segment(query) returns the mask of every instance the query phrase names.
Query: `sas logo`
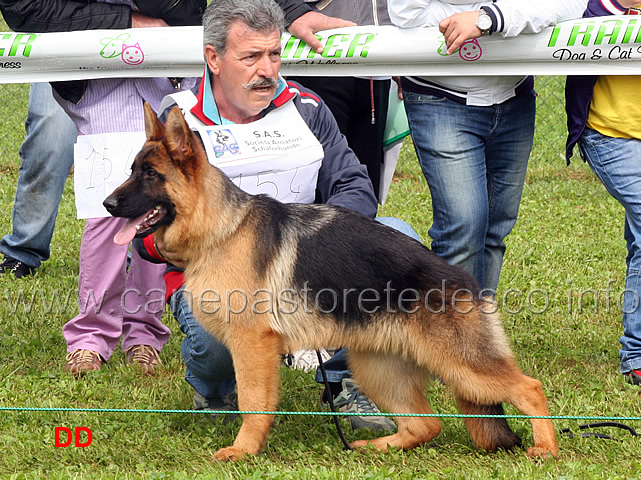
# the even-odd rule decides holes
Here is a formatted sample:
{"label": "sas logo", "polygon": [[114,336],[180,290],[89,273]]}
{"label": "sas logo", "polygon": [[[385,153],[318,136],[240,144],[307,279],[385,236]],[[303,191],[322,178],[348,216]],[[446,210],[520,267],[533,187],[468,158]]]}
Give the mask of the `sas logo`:
{"label": "sas logo", "polygon": [[227,153],[230,155],[236,155],[240,153],[240,149],[238,143],[229,129],[220,129],[218,130],[210,130],[208,133],[216,158],[219,158],[223,156]]}

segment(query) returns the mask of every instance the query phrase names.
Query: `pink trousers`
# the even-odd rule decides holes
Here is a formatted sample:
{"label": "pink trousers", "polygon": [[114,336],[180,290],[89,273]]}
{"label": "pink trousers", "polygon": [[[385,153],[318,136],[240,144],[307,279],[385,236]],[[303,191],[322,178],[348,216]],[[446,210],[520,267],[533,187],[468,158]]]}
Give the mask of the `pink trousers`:
{"label": "pink trousers", "polygon": [[88,349],[98,352],[106,361],[110,358],[122,337],[122,351],[134,345],[142,344],[151,346],[159,350],[169,340],[170,330],[161,321],[165,305],[164,297],[165,287],[163,276],[165,264],[158,265],[142,260],[135,250],[131,252],[131,263],[127,269],[128,246],[115,245],[112,238],[126,220],[117,218],[94,218],[86,221],[82,239],[80,255],[79,296],[79,314],[64,325],[63,332],[68,352],[78,349]]}

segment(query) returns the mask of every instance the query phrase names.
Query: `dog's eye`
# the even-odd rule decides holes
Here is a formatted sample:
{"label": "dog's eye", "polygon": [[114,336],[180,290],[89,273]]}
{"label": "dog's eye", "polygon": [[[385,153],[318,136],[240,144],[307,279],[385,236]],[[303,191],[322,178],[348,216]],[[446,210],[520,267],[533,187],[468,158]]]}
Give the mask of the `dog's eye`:
{"label": "dog's eye", "polygon": [[158,174],[155,170],[150,168],[145,171],[145,177],[149,179],[157,178]]}

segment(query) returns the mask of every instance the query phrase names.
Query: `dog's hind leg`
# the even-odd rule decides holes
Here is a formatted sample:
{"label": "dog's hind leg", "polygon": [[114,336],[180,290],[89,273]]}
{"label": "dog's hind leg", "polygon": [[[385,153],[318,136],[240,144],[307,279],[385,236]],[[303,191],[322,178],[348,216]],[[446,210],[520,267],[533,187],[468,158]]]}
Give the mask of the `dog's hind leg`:
{"label": "dog's hind leg", "polygon": [[[440,324],[441,341],[433,341],[427,351],[430,355],[424,363],[425,367],[441,378],[454,392],[460,412],[470,414],[503,414],[502,402],[512,404],[523,414],[531,416],[549,416],[547,401],[539,381],[525,375],[518,367],[498,315],[486,311],[479,305],[466,312],[456,310]],[[494,450],[498,448],[510,449],[519,444],[519,438],[511,430],[505,418],[467,418],[465,422],[473,441],[480,447],[487,450]],[[528,450],[528,456],[537,457],[559,454],[553,425],[550,419],[532,419],[534,446]]]}
{"label": "dog's hind leg", "polygon": [[[348,357],[350,369],[361,391],[380,407],[393,413],[406,413],[433,414],[424,394],[428,376],[426,371],[396,355],[357,352],[349,350]],[[410,449],[433,440],[441,432],[441,424],[437,417],[404,417],[395,417],[398,427],[397,433],[371,440],[354,441],[350,446],[357,448],[370,444],[382,450],[387,450],[388,446]]]}
{"label": "dog's hind leg", "polygon": [[[278,405],[280,385],[280,375],[279,368],[281,361],[282,344],[279,336],[271,331],[250,331],[246,329],[241,333],[235,335],[230,343],[229,348],[232,355],[237,383],[238,397],[238,406],[241,411],[249,411],[270,412],[275,411]],[[238,434],[232,446],[220,449],[213,456],[213,460],[239,460],[245,458],[248,454],[257,455],[263,450],[270,430],[274,420],[274,415],[260,414],[242,414],[242,424]]]}
{"label": "dog's hind leg", "polygon": [[[493,418],[471,417],[464,417],[464,422],[468,431],[474,442],[477,446],[485,450],[492,451],[499,449],[511,450],[515,447],[520,446],[521,440],[510,428],[506,419],[501,417]],[[504,410],[502,404],[498,403],[487,405],[474,403],[457,396],[456,400],[458,409],[461,414],[474,415],[504,415]]]}
{"label": "dog's hind leg", "polygon": [[[524,415],[537,416],[549,416],[547,401],[539,381],[523,374],[515,364],[506,360],[499,375],[492,375],[487,372],[471,371],[460,371],[463,381],[455,383],[453,379],[449,381],[455,392],[460,413],[482,415],[503,415],[502,402],[512,404]],[[465,418],[466,426],[474,442],[481,448],[492,451],[498,448],[511,449],[520,444],[520,439],[511,430],[505,418]],[[559,454],[554,427],[550,419],[531,419],[535,447],[529,448],[527,453],[531,457],[546,456],[548,453],[555,457]]]}

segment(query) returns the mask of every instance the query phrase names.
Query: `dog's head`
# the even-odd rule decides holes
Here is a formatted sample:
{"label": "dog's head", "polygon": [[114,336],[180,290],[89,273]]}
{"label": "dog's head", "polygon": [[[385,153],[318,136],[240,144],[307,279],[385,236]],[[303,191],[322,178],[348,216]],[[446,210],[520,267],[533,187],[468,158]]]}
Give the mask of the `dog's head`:
{"label": "dog's head", "polygon": [[145,128],[147,139],[141,150],[136,156],[132,166],[132,172],[128,180],[116,189],[103,203],[105,207],[111,215],[130,219],[114,238],[114,243],[127,244],[135,237],[145,237],[163,226],[170,225],[178,215],[184,215],[189,207],[190,201],[186,196],[190,190],[186,184],[196,178],[196,171],[199,167],[198,159],[206,156],[198,140],[190,130],[178,107],[174,107],[169,113],[166,125],[162,124],[148,103],[145,103]]}

